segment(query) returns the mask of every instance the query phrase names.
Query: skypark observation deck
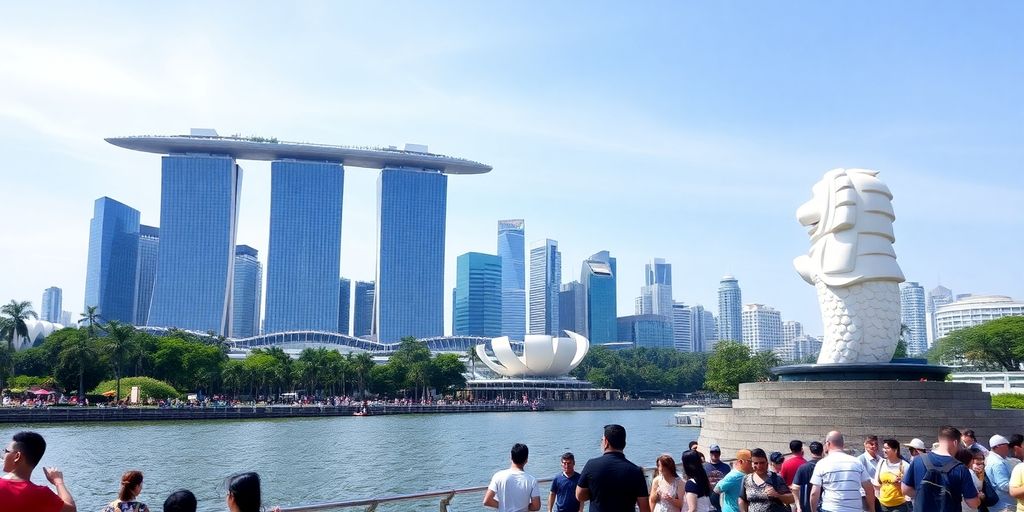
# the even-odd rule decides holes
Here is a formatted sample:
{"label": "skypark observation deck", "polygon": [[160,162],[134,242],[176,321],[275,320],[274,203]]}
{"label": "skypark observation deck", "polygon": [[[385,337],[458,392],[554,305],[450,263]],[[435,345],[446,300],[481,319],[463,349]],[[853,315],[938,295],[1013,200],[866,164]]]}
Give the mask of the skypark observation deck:
{"label": "skypark observation deck", "polygon": [[158,154],[207,154],[231,156],[236,159],[268,161],[283,160],[294,160],[337,163],[345,166],[375,169],[392,168],[434,169],[446,174],[479,174],[491,172],[491,166],[465,159],[426,152],[425,147],[408,144],[405,150],[394,147],[360,147],[293,142],[280,142],[275,139],[218,136],[185,135],[147,136],[114,137],[105,139],[108,143],[127,149]]}

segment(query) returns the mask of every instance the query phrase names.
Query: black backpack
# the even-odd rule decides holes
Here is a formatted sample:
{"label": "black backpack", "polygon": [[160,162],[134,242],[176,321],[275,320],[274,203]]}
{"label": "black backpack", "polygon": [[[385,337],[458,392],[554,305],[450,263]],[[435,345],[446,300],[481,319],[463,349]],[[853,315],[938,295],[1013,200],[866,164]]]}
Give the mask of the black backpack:
{"label": "black backpack", "polygon": [[916,493],[913,502],[913,512],[961,512],[960,500],[955,499],[950,489],[949,473],[962,463],[954,459],[940,467],[933,465],[930,454],[922,454],[922,460],[925,469],[925,473],[920,485],[915,489]]}

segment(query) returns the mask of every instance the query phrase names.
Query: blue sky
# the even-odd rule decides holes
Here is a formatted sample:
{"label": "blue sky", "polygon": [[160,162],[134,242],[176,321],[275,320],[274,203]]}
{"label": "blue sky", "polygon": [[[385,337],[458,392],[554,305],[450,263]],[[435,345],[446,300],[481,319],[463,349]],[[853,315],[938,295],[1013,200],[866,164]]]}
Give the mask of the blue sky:
{"label": "blue sky", "polygon": [[[191,126],[310,142],[363,145],[429,144],[431,150],[492,164],[492,174],[450,178],[446,280],[453,287],[456,255],[469,251],[495,252],[497,219],[525,217],[528,242],[551,237],[562,246],[564,279],[577,279],[582,258],[607,248],[619,259],[619,314],[631,314],[646,260],[662,256],[674,265],[675,299],[716,309],[718,279],[727,272],[738,276],[746,301],[770,304],[814,334],[822,332],[814,292],[793,271],[790,260],[808,249],[806,236],[793,215],[823,173],[834,167],[876,168],[895,194],[897,250],[905,275],[930,289],[940,282],[958,293],[998,293],[1024,298],[1024,176],[1024,39],[1019,35],[1024,5],[1012,2],[517,2],[241,3],[177,2],[170,4],[65,3],[43,9],[19,2],[0,5],[0,137],[4,227],[0,232],[0,298],[38,301],[48,285],[65,289],[65,308],[79,312],[83,298],[89,220],[94,199],[107,195],[141,210],[144,224],[159,224],[159,156],[117,149],[101,139],[117,135],[186,133]],[[341,273],[356,280],[373,278],[375,171],[352,168],[346,173]],[[269,164],[242,161],[245,171],[238,242],[255,246],[265,262],[269,219]]]}

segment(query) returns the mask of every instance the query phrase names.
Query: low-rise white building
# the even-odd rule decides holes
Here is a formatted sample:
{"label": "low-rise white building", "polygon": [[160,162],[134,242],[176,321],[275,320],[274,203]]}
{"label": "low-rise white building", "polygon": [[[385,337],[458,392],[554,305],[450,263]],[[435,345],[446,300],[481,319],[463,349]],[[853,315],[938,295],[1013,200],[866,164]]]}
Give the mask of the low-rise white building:
{"label": "low-rise white building", "polygon": [[1024,316],[1024,303],[1006,296],[992,295],[969,295],[954,302],[937,307],[935,313],[936,339],[939,339],[954,331],[979,325],[988,321],[1009,316]]}

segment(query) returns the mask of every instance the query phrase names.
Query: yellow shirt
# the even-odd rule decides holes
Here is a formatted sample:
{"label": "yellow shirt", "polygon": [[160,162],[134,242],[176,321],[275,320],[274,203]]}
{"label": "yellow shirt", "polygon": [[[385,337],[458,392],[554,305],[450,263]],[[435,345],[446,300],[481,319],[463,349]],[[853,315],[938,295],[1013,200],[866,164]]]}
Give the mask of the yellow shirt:
{"label": "yellow shirt", "polygon": [[880,492],[878,499],[881,504],[887,507],[895,507],[901,505],[907,501],[901,490],[901,483],[908,464],[901,460],[898,464],[892,465],[883,459],[878,465],[875,478],[880,488]]}
{"label": "yellow shirt", "polygon": [[[1024,487],[1024,463],[1015,466],[1011,475],[1009,484],[1011,488],[1016,487]],[[1017,504],[1016,508],[1017,512],[1024,512],[1024,500],[1020,499],[1017,499]]]}

